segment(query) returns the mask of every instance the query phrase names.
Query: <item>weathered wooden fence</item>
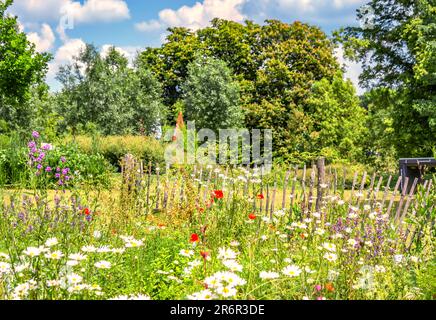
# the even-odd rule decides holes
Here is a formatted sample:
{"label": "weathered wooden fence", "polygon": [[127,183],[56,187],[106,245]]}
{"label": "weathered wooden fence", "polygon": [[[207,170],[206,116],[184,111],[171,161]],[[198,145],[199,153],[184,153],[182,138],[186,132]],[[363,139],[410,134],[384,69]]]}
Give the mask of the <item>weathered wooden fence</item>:
{"label": "weathered wooden fence", "polygon": [[[284,210],[290,213],[298,209],[305,215],[322,210],[323,206],[330,201],[342,202],[350,207],[365,208],[365,211],[372,210],[380,210],[387,214],[401,227],[401,222],[409,215],[413,216],[418,209],[423,207],[431,213],[435,208],[431,201],[426,201],[434,187],[433,179],[425,180],[418,190],[418,177],[411,181],[406,177],[395,178],[391,175],[370,174],[354,172],[351,185],[347,183],[347,171],[345,167],[340,174],[336,168],[326,166],[323,158],[309,168],[296,166],[286,171],[283,177],[265,175],[262,168],[245,168],[239,169],[196,165],[189,172],[186,168],[175,170],[155,168],[153,172],[151,163],[145,166],[142,162],[137,161],[128,155],[122,162],[122,191],[127,197],[132,193],[144,198],[144,209],[146,213],[170,210],[183,206],[194,198],[196,204],[199,208],[207,206],[213,190],[223,190],[224,201],[229,205],[236,194],[246,197],[253,202],[253,212],[272,215],[275,210]],[[404,186],[400,191],[400,185],[403,180]],[[186,190],[189,184],[191,189]]]}

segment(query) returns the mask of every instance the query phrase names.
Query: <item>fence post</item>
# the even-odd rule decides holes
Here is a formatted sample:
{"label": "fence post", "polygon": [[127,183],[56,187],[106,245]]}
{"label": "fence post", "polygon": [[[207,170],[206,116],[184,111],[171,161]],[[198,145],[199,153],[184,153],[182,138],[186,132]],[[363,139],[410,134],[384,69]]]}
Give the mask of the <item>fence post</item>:
{"label": "fence post", "polygon": [[317,192],[316,211],[318,212],[320,208],[322,199],[323,188],[325,183],[325,158],[319,158],[317,161],[318,176],[317,187]]}

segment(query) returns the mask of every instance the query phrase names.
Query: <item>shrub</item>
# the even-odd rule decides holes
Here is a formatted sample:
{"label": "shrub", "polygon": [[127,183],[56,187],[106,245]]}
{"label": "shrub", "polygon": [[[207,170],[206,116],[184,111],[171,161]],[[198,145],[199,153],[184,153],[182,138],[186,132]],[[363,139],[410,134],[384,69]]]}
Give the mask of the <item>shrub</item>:
{"label": "shrub", "polygon": [[74,141],[83,152],[89,155],[92,154],[100,154],[112,165],[120,169],[120,161],[123,156],[129,153],[144,161],[144,165],[150,161],[153,165],[157,164],[160,166],[164,166],[164,146],[153,138],[144,136],[113,136],[99,137],[78,136],[66,138],[65,142],[69,142]]}

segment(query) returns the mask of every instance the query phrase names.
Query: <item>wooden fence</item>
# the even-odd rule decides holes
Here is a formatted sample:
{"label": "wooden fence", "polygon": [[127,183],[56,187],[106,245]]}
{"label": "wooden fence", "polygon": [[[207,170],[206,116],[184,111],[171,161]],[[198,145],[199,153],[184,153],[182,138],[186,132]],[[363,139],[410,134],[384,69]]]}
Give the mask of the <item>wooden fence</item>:
{"label": "wooden fence", "polygon": [[[236,171],[230,167],[205,167],[198,165],[194,166],[192,170],[181,169],[176,173],[172,173],[166,168],[166,173],[162,173],[162,169],[156,168],[153,173],[151,162],[147,166],[130,156],[126,156],[121,163],[123,180],[122,188],[126,194],[133,192],[145,199],[144,209],[147,213],[174,209],[183,205],[194,198],[197,206],[202,207],[208,202],[211,193],[215,190],[223,190],[224,200],[229,207],[235,193],[253,200],[253,212],[272,215],[275,210],[284,210],[291,213],[297,209],[306,214],[319,211],[327,201],[344,201],[344,205],[361,208],[366,206],[366,210],[381,210],[392,218],[399,226],[408,214],[413,215],[420,209],[424,208],[426,212],[431,212],[435,209],[434,202],[426,200],[435,198],[430,194],[434,187],[433,179],[425,180],[420,188],[416,177],[412,182],[405,176],[403,188],[399,188],[403,177],[395,178],[391,175],[383,175],[354,172],[351,186],[346,183],[347,172],[345,167],[341,173],[335,168],[325,166],[324,159],[319,159],[316,164],[309,168],[296,166],[287,170],[283,177],[265,175],[261,168],[244,168]],[[188,183],[192,189],[187,190]],[[191,193],[188,198],[187,192]]]}

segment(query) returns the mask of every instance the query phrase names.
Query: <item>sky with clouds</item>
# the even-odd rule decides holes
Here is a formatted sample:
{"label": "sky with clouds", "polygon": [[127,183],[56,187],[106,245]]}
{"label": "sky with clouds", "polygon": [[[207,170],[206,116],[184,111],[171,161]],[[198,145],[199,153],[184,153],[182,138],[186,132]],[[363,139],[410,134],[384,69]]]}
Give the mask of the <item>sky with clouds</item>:
{"label": "sky with clouds", "polygon": [[[60,66],[69,62],[81,49],[87,43],[92,43],[101,49],[103,55],[112,44],[129,58],[133,59],[137,52],[148,46],[158,46],[164,41],[166,27],[183,26],[195,29],[207,26],[212,19],[216,17],[242,22],[247,19],[260,23],[267,19],[279,19],[286,22],[301,21],[318,26],[328,34],[342,26],[356,24],[356,10],[368,0],[160,0],[156,1],[124,0],[14,0],[14,4],[9,11],[19,17],[20,28],[27,33],[30,40],[35,43],[37,50],[52,53],[53,59],[50,64],[47,80],[54,91],[59,88],[55,75]],[[339,61],[347,65],[347,76],[357,85],[357,78],[361,70],[359,65],[344,61],[340,48],[337,53]],[[360,94],[361,89],[357,88]]]}

